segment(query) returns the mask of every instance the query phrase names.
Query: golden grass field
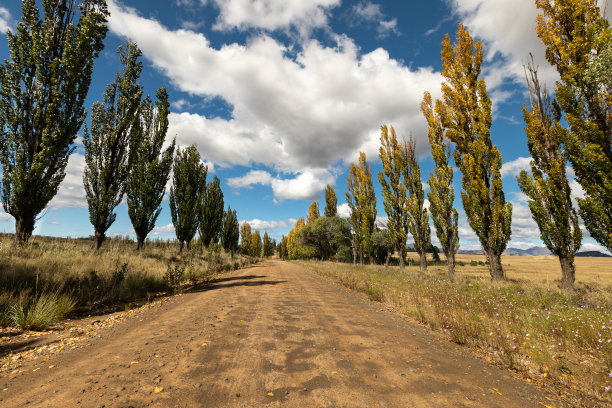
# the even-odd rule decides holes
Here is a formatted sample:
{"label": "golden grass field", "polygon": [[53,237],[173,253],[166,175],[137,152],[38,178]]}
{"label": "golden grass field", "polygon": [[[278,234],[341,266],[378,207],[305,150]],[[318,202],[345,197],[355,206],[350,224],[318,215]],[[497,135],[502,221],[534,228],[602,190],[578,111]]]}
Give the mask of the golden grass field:
{"label": "golden grass field", "polygon": [[[561,275],[561,269],[557,256],[502,256],[502,263],[508,279],[529,282],[551,288],[557,288]],[[576,283],[578,287],[595,284],[605,287],[612,286],[612,257],[576,257],[575,261],[576,269]],[[470,266],[470,261],[486,262],[486,255],[474,255],[460,254],[456,256],[456,261],[464,262],[468,265],[455,267],[458,276],[476,279],[490,279],[487,265]],[[447,269],[446,265],[429,266],[432,271],[438,271],[444,274]],[[418,254],[409,252],[408,257],[418,262]],[[444,261],[444,255],[440,256]]]}

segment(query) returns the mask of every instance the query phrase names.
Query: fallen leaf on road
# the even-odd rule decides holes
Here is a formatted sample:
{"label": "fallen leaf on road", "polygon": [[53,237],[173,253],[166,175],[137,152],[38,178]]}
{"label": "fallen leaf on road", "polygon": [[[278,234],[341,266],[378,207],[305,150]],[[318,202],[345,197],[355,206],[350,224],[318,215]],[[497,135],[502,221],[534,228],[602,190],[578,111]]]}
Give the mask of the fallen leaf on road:
{"label": "fallen leaf on road", "polygon": [[131,364],[134,365],[132,364],[137,364],[140,362],[136,361],[131,361],[130,365]]}
{"label": "fallen leaf on road", "polygon": [[337,371],[333,371],[331,374],[333,375],[337,375],[339,373]]}
{"label": "fallen leaf on road", "polygon": [[205,347],[207,346],[207,343],[202,343],[202,346]]}
{"label": "fallen leaf on road", "polygon": [[51,365],[50,364],[49,369],[56,367],[56,365]]}
{"label": "fallen leaf on road", "polygon": [[554,408],[554,406],[547,405],[541,402],[538,402],[538,403],[546,408]]}
{"label": "fallen leaf on road", "polygon": [[495,392],[501,396],[502,395],[504,395],[496,388],[492,388]]}
{"label": "fallen leaf on road", "polygon": [[163,391],[163,387],[156,387],[153,392],[157,394],[157,393],[161,393]]}
{"label": "fallen leaf on road", "polygon": [[274,395],[273,392],[269,392],[267,395],[271,397],[275,396]]}

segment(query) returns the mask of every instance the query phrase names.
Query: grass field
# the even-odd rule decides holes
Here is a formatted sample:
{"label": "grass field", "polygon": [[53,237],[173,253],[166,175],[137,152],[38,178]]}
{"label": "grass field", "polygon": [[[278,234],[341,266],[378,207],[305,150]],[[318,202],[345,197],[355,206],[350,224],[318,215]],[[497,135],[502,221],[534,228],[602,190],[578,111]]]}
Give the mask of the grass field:
{"label": "grass field", "polygon": [[329,262],[303,261],[299,263],[349,288],[366,293],[373,300],[389,303],[402,313],[446,334],[452,342],[469,345],[489,360],[522,373],[526,380],[553,384],[561,394],[572,394],[571,388],[592,397],[612,401],[612,280],[612,258],[581,258],[577,260],[577,292],[571,296],[559,290],[560,268],[555,258],[541,257],[501,257],[509,278],[507,282],[494,283],[490,279],[484,256],[460,255],[457,260],[466,264],[458,266],[454,281],[446,278],[446,265],[430,266],[427,273],[420,273],[418,266],[411,266],[402,271],[397,267],[366,265],[362,266]]}
{"label": "grass field", "polygon": [[72,311],[88,311],[118,306],[134,301],[146,300],[162,294],[179,290],[186,284],[195,284],[209,278],[215,273],[233,270],[256,260],[240,255],[231,256],[218,246],[207,249],[194,245],[192,250],[179,254],[178,244],[168,241],[150,242],[141,253],[135,250],[136,244],[131,241],[119,239],[108,240],[100,251],[93,251],[93,240],[34,237],[25,247],[14,247],[12,235],[0,235],[0,327],[17,326],[26,329],[42,329],[55,323]]}

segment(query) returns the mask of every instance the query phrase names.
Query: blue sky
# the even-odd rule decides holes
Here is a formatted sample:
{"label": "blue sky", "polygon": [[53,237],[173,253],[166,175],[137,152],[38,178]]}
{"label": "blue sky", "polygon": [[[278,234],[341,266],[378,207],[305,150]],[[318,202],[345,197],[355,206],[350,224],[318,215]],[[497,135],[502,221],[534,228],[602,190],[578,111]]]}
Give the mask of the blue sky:
{"label": "blue sky", "polygon": [[[485,45],[486,62],[483,73],[494,104],[494,121],[491,136],[502,153],[505,197],[514,203],[512,247],[525,248],[540,244],[539,233],[515,179],[521,169],[528,167],[529,157],[520,109],[526,98],[522,65],[531,51],[540,65],[540,74],[552,88],[557,74],[543,59],[544,51],[534,30],[537,13],[533,0],[434,0],[428,1],[316,0],[107,0],[111,13],[105,49],[96,64],[86,107],[100,99],[106,85],[121,68],[116,50],[127,38],[136,41],[142,50],[144,66],[141,81],[146,93],[153,95],[158,87],[167,87],[172,105],[168,138],[176,137],[179,145],[196,144],[212,175],[220,177],[226,205],[238,210],[238,219],[249,221],[253,227],[278,238],[289,231],[297,218],[306,215],[308,204],[316,199],[323,205],[323,190],[328,183],[335,187],[341,214],[346,214],[345,193],[347,168],[364,150],[373,168],[380,221],[386,218],[376,174],[382,169],[378,159],[379,127],[383,124],[393,125],[401,138],[416,137],[424,183],[432,167],[425,121],[418,107],[426,89],[435,97],[440,95],[440,44],[446,32],[453,37],[459,20]],[[35,234],[62,236],[87,236],[94,233],[89,223],[82,181],[84,163],[82,145],[77,143],[77,150],[71,158],[64,183],[36,227]],[[20,1],[0,0],[0,30],[13,29],[20,16]],[[117,219],[107,235],[133,235],[125,204],[117,207]],[[151,237],[173,237],[167,199]],[[461,210],[461,246],[466,250],[480,247]],[[0,231],[14,232],[14,219],[0,211]],[[602,249],[587,234],[583,249]],[[9,57],[5,39],[0,42],[0,58]],[[460,173],[455,174],[456,197],[460,195]],[[574,195],[581,196],[580,186],[572,180]]]}

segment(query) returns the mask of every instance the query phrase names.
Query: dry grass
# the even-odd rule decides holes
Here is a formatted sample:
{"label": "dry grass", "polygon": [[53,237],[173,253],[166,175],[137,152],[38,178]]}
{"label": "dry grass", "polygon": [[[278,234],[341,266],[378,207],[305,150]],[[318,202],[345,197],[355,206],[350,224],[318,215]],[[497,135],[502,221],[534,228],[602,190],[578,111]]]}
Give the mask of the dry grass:
{"label": "dry grass", "polygon": [[[25,328],[32,326],[28,321],[34,319],[37,310],[45,311],[50,308],[36,308],[36,299],[65,299],[69,296],[78,310],[89,310],[111,305],[115,305],[139,299],[148,299],[164,293],[180,290],[183,285],[201,282],[220,272],[232,270],[253,262],[251,258],[237,255],[233,258],[219,247],[204,249],[195,245],[193,249],[179,254],[177,244],[169,241],[151,242],[142,252],[136,252],[134,242],[119,239],[108,240],[100,251],[93,251],[93,241],[84,239],[62,239],[35,237],[24,247],[14,247],[11,235],[5,234],[0,237],[0,325],[15,324]],[[47,323],[36,324],[37,329],[54,323],[49,319]],[[32,316],[27,320],[27,305],[31,305]]]}
{"label": "dry grass", "polygon": [[[509,280],[535,284],[552,289],[558,288],[561,277],[561,268],[557,257],[551,256],[502,256],[502,264]],[[576,269],[576,282],[578,288],[596,285],[600,287],[612,287],[612,258],[600,257],[577,257],[575,261]],[[456,272],[459,277],[488,280],[490,276],[484,255],[456,255],[456,261],[465,263],[465,266],[458,266]],[[445,273],[447,269],[445,264],[428,267],[433,271]],[[418,255],[410,252],[408,256],[418,262]],[[473,261],[482,263],[482,265],[474,266],[469,265]],[[441,254],[442,261],[446,260]]]}
{"label": "dry grass", "polygon": [[511,281],[494,283],[489,278],[487,266],[478,264],[484,257],[463,255],[458,258],[467,265],[458,267],[455,279],[450,281],[446,276],[446,266],[430,266],[428,273],[421,273],[416,266],[407,267],[403,272],[396,267],[364,266],[326,262],[301,262],[299,263],[350,288],[367,294],[371,299],[390,303],[407,315],[448,335],[449,339],[459,344],[467,344],[484,353],[487,359],[521,372],[530,380],[546,382],[559,387],[561,394],[568,393],[572,387],[588,397],[612,401],[612,367],[612,287],[609,283],[612,275],[612,259],[581,258],[578,263],[577,282],[577,294],[569,295],[559,290],[555,281],[560,279],[560,268],[549,260],[535,257],[507,257],[501,258]]}

